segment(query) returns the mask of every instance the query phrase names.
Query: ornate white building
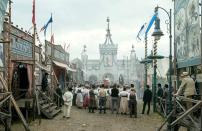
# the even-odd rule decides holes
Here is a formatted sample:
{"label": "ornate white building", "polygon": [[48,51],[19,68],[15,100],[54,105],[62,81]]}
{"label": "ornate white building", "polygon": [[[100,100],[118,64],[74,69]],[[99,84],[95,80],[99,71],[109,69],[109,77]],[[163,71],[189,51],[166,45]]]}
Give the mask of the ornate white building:
{"label": "ornate white building", "polygon": [[100,57],[99,59],[95,60],[88,59],[87,50],[86,52],[86,47],[84,44],[84,48],[81,54],[81,60],[83,64],[84,80],[93,83],[102,83],[105,78],[109,79],[111,83],[118,83],[125,84],[136,83],[136,81],[140,81],[139,82],[143,80],[144,73],[144,69],[142,65],[141,66],[138,59],[136,56],[135,50],[133,45],[132,48],[131,53],[129,57],[130,58],[126,57],[126,58],[121,60],[117,59],[117,56],[118,44],[114,44],[111,37],[109,22],[110,22],[109,18],[107,18],[107,30],[106,39],[104,43],[99,45],[99,49]]}

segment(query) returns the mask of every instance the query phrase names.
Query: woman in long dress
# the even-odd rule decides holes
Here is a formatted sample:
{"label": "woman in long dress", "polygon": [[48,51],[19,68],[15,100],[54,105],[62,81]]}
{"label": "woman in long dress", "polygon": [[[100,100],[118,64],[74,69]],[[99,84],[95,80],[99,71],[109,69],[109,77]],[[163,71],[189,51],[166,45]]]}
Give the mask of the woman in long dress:
{"label": "woman in long dress", "polygon": [[89,86],[86,85],[83,91],[83,99],[84,99],[83,103],[83,107],[86,109],[89,105]]}
{"label": "woman in long dress", "polygon": [[81,90],[79,89],[77,93],[76,102],[76,104],[78,108],[82,108],[83,106],[83,96]]}
{"label": "woman in long dress", "polygon": [[89,113],[94,113],[94,109],[96,108],[96,103],[95,92],[94,91],[95,87],[93,84],[92,87],[89,92],[89,104],[88,109],[89,107]]}
{"label": "woman in long dress", "polygon": [[127,114],[128,112],[128,97],[129,93],[127,92],[125,87],[122,89],[124,90],[119,93],[120,101],[120,105],[119,112],[122,114]]}

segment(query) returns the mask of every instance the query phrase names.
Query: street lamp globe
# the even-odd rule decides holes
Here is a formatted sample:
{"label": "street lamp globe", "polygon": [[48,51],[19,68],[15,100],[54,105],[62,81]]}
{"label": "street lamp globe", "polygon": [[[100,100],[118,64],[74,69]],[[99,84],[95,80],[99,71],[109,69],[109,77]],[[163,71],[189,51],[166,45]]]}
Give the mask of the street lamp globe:
{"label": "street lamp globe", "polygon": [[152,34],[152,36],[154,36],[156,40],[160,40],[160,37],[164,35],[160,28],[160,19],[157,17],[156,19],[154,31]]}

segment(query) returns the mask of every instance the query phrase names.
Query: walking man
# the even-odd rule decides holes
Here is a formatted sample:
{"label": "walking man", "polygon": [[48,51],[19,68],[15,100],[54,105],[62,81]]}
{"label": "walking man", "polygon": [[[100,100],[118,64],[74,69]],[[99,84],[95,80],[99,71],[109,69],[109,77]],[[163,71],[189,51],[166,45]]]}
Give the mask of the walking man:
{"label": "walking man", "polygon": [[148,105],[147,115],[148,113],[149,115],[150,109],[150,103],[152,99],[152,91],[148,88],[150,88],[148,84],[147,86],[147,89],[144,91],[143,100],[144,103],[143,106],[142,114],[144,114],[146,105]]}
{"label": "walking man", "polygon": [[72,104],[73,96],[72,91],[71,93],[72,89],[73,88],[68,88],[68,91],[64,93],[66,94],[63,95],[64,105],[64,113],[63,117],[66,118],[70,118],[70,113]]}
{"label": "walking man", "polygon": [[119,91],[116,86],[116,84],[114,84],[113,89],[111,91],[111,99],[112,107],[111,110],[113,115],[114,110],[115,108],[118,115],[118,103],[119,95]]}

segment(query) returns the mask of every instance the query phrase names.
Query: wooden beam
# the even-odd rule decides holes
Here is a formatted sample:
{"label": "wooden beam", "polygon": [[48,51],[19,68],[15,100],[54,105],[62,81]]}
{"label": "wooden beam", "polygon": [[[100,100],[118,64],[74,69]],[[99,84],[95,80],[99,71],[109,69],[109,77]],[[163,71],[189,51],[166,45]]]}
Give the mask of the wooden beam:
{"label": "wooden beam", "polygon": [[[195,127],[199,128],[197,123],[196,123],[190,115],[188,115],[188,116],[193,123],[194,123]],[[179,106],[181,107],[184,112],[186,112],[186,109],[181,105],[179,101],[176,101]]]}
{"label": "wooden beam", "polygon": [[200,101],[198,100],[191,99],[183,96],[179,96],[177,97],[181,99],[181,100],[190,102],[194,103],[198,103]]}
{"label": "wooden beam", "polygon": [[[26,131],[30,131],[30,130],[26,121],[18,106],[15,100],[11,94],[11,98],[10,96],[11,100],[11,102],[12,102],[15,109],[22,122],[24,127]],[[6,91],[8,91],[8,87],[6,82],[3,78],[1,74],[0,76],[0,81],[1,81],[3,86]]]}
{"label": "wooden beam", "polygon": [[194,110],[198,108],[202,105],[202,101],[199,102],[191,108],[189,109],[182,115],[173,122],[172,121],[171,126],[174,126],[176,124],[185,117],[189,114],[193,112]]}

